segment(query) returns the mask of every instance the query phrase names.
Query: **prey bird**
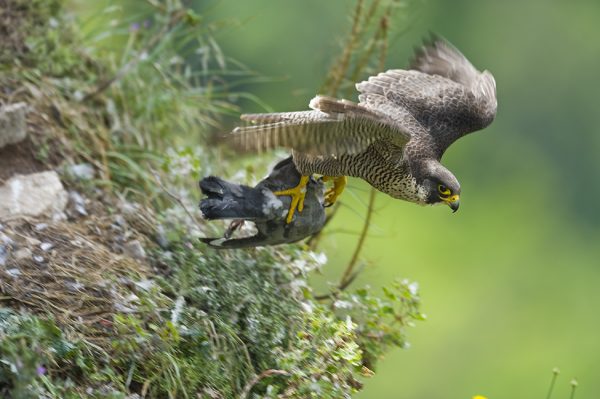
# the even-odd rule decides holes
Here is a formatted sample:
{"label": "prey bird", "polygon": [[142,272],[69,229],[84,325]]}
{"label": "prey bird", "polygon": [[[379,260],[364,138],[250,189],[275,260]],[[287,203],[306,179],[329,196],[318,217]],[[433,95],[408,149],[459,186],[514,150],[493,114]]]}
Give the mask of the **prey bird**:
{"label": "prey bird", "polygon": [[458,180],[440,161],[446,149],[455,141],[466,134],[487,127],[495,118],[497,107],[495,80],[491,73],[478,71],[459,50],[443,39],[435,37],[417,50],[408,70],[398,69],[388,70],[357,84],[359,103],[319,95],[311,100],[307,111],[242,115],[241,119],[251,124],[233,130],[232,137],[247,148],[257,151],[280,147],[291,149],[294,163],[302,176],[295,187],[275,192],[279,196],[291,196],[291,202],[286,221],[290,224],[296,212],[302,212],[307,185],[311,176],[322,175],[324,181],[332,181],[334,186],[326,192],[326,202],[332,205],[343,190],[348,176],[364,179],[378,190],[396,198],[423,205],[446,204],[454,211],[458,210],[461,190]]}
{"label": "prey bird", "polygon": [[[207,196],[200,201],[200,209],[204,218],[208,220],[233,219],[223,238],[202,238],[201,240],[211,247],[225,249],[264,246],[296,242],[316,233],[321,230],[325,223],[325,211],[323,205],[324,183],[311,178],[307,184],[303,212],[295,216],[291,223],[285,223],[292,198],[275,196],[274,193],[296,183],[301,177],[294,164],[291,157],[277,163],[269,175],[254,187],[231,183],[214,176],[205,177],[199,183],[202,193]],[[246,221],[254,223],[257,232],[254,236],[237,238],[232,234]]]}

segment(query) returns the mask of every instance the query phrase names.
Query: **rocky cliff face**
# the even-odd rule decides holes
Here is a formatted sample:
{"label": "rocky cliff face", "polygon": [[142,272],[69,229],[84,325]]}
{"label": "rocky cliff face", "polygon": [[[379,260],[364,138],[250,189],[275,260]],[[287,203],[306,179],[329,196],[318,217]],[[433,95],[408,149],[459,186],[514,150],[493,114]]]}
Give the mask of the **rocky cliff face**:
{"label": "rocky cliff face", "polygon": [[35,160],[29,161],[21,151],[21,144],[27,137],[27,130],[26,115],[28,107],[24,102],[0,106],[0,152],[2,168],[2,180],[4,184],[0,186],[0,220],[29,216],[33,217],[50,216],[63,211],[67,201],[67,195],[57,173],[52,170],[35,173],[28,173],[33,169],[37,169],[38,165]]}

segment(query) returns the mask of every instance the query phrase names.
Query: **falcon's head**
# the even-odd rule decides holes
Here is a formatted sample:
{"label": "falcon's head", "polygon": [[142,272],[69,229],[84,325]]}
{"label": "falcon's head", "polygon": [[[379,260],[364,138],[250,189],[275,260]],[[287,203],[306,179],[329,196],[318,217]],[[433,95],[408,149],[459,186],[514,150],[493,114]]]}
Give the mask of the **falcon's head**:
{"label": "falcon's head", "polygon": [[454,175],[445,167],[437,162],[428,162],[421,176],[421,180],[420,187],[423,193],[424,201],[428,205],[447,204],[455,213],[458,209],[460,204],[460,193],[461,189],[458,181]]}

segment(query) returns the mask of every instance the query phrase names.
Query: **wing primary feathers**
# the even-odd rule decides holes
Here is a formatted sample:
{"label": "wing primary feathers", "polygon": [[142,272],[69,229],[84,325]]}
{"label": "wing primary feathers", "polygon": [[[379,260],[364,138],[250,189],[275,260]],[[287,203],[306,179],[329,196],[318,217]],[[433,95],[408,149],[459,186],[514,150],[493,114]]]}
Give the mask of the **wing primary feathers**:
{"label": "wing primary feathers", "polygon": [[454,46],[446,40],[432,33],[430,39],[426,40],[421,48],[417,49],[409,65],[409,69],[420,71],[432,75],[438,75],[450,79],[467,87],[471,90],[477,81],[479,73],[464,55]]}

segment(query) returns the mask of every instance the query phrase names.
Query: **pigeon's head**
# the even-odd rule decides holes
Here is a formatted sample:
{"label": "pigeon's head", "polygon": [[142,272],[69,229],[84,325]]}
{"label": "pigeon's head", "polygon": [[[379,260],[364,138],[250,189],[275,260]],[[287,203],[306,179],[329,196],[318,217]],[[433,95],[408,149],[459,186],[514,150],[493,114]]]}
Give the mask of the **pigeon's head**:
{"label": "pigeon's head", "polygon": [[458,209],[460,204],[460,193],[461,191],[460,184],[454,175],[446,168],[438,162],[427,162],[421,172],[422,182],[419,184],[422,191],[422,197],[425,203],[431,205],[443,204],[448,205],[455,213]]}

